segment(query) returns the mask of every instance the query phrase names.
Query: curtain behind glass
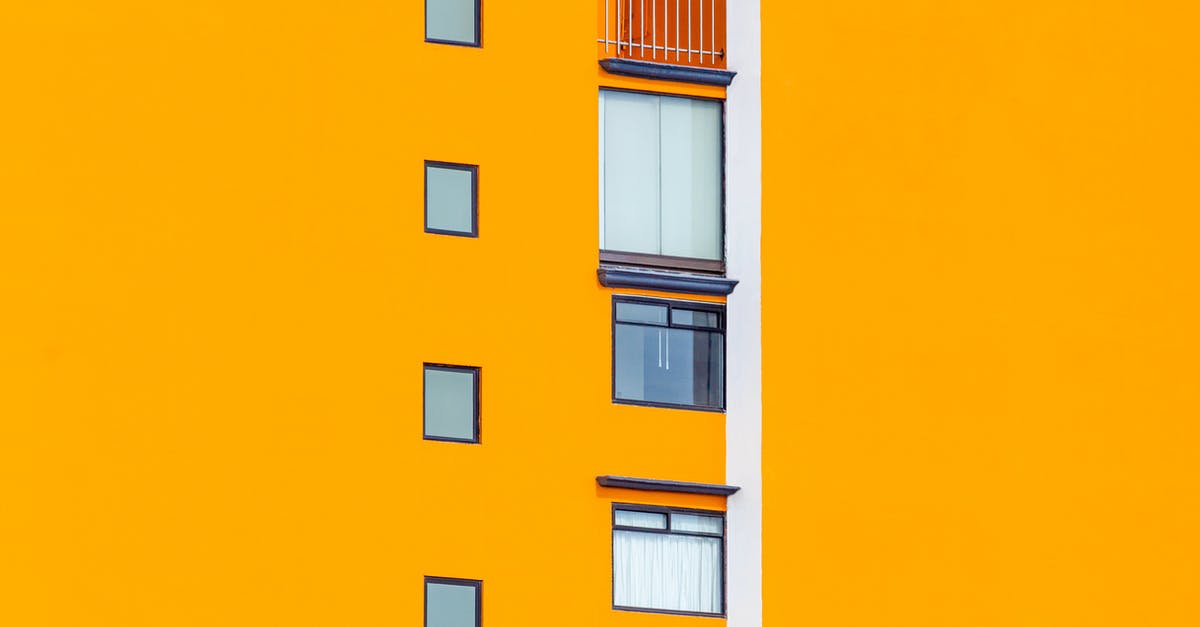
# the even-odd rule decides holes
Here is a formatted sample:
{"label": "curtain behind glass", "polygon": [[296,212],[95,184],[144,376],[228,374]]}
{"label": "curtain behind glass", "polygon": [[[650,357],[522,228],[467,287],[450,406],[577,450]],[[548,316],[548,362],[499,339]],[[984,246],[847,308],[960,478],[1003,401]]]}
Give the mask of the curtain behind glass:
{"label": "curtain behind glass", "polygon": [[708,613],[722,613],[722,540],[718,538],[650,533],[616,530],[613,535],[614,606]]}

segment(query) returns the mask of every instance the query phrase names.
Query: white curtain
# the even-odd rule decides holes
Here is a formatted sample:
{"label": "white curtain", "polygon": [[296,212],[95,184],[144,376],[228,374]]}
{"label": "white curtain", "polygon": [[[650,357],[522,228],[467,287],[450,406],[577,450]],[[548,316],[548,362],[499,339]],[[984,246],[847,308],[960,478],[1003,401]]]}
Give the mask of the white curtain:
{"label": "white curtain", "polygon": [[628,607],[710,613],[722,613],[722,538],[613,530],[614,605]]}

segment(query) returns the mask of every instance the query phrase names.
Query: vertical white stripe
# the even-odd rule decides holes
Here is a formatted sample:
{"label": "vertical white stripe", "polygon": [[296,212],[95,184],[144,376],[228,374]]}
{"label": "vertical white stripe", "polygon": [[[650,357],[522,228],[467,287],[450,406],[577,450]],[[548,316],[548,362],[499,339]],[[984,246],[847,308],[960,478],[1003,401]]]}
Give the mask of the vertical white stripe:
{"label": "vertical white stripe", "polygon": [[728,364],[726,433],[727,441],[727,483],[743,488],[728,501],[728,588],[727,607],[729,627],[758,627],[762,625],[762,501],[761,435],[762,403],[761,262],[760,254],[762,157],[761,142],[760,0],[740,0],[727,3],[727,43],[729,68],[738,73],[727,93],[726,120],[726,177],[727,275],[740,281],[728,302]]}

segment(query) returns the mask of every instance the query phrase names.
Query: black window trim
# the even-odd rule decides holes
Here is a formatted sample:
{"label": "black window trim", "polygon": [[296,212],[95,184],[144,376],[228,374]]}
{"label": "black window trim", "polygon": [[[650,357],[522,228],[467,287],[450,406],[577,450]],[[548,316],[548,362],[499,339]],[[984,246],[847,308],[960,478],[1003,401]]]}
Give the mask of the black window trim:
{"label": "black window trim", "polygon": [[[723,413],[726,411],[724,403],[727,392],[727,329],[726,308],[725,304],[696,301],[614,295],[612,299],[611,324],[611,400],[615,404]],[[621,324],[665,328],[676,328],[720,334],[723,338],[721,359],[722,371],[722,405],[718,406],[669,403],[654,401],[643,401],[618,398],[616,394],[616,324]],[[617,306],[620,302],[644,304],[667,305],[667,325],[637,322],[617,322]],[[717,312],[720,317],[720,328],[702,327],[670,324],[671,318],[671,309],[676,306],[681,309],[688,309]]]}
{"label": "black window trim", "polygon": [[428,584],[432,583],[446,585],[451,585],[465,587],[473,587],[475,590],[475,627],[481,627],[482,619],[482,580],[431,576],[424,576],[423,593],[423,625],[428,626]]}
{"label": "black window trim", "polygon": [[[615,605],[615,556],[610,555],[610,567],[612,583],[612,610],[690,616],[715,617],[727,617],[727,573],[728,525],[726,511],[612,502],[611,511],[611,523],[612,531],[628,531],[715,538],[719,536],[722,540],[721,585],[721,613],[696,612],[676,610],[669,610]],[[718,517],[722,520],[722,531],[720,535],[697,532],[687,532],[671,531],[671,513],[690,514]],[[666,529],[662,530],[641,527],[621,526],[616,525],[616,514],[617,510],[663,513],[667,514]]]}
{"label": "black window trim", "polygon": [[[424,362],[422,372],[422,434],[424,440],[457,443],[481,444],[481,367]],[[429,370],[435,370],[451,372],[470,372],[473,376],[473,384],[474,392],[473,439],[455,438],[429,435],[426,431],[425,418],[425,407],[427,391],[425,385],[425,373]]]}
{"label": "black window trim", "polygon": [[475,48],[482,48],[482,0],[474,0],[475,17],[474,30],[474,42],[467,42],[435,38],[428,37],[428,3],[435,0],[425,0],[424,15],[424,24],[425,42],[430,43]]}
{"label": "black window trim", "polygon": [[[432,160],[424,160],[423,172],[424,206],[423,210],[424,222],[424,233],[474,238],[479,238],[478,211],[479,175],[479,166],[475,164],[470,164]],[[428,221],[428,171],[430,167],[471,172],[471,230],[468,232],[445,229],[430,228]]]}
{"label": "black window trim", "polygon": [[[728,244],[727,231],[727,145],[726,140],[727,118],[727,98],[689,95],[667,91],[658,91],[600,86],[599,91],[621,92],[663,97],[673,97],[694,100],[716,101],[721,106],[720,153],[719,161],[721,168],[720,214],[721,239],[720,246],[721,258],[717,260],[675,256],[600,248],[599,253],[601,263],[629,263],[660,268],[702,272],[722,276],[726,273],[727,248]],[[603,116],[603,110],[599,110],[597,116]],[[602,179],[598,182],[601,186],[606,182]],[[601,205],[600,212],[606,209]]]}

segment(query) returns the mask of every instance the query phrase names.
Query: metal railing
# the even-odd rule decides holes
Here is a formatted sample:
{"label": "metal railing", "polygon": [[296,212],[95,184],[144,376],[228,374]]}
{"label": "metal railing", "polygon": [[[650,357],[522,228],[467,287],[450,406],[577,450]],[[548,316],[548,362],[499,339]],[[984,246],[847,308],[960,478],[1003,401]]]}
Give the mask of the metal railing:
{"label": "metal railing", "polygon": [[597,41],[602,47],[605,56],[682,65],[722,68],[726,67],[725,50],[725,0],[599,0],[604,4],[603,33]]}

